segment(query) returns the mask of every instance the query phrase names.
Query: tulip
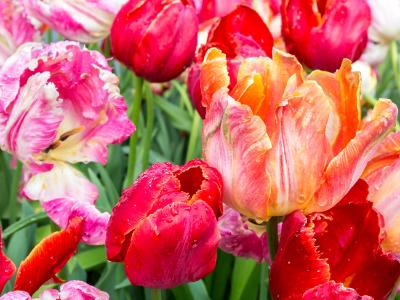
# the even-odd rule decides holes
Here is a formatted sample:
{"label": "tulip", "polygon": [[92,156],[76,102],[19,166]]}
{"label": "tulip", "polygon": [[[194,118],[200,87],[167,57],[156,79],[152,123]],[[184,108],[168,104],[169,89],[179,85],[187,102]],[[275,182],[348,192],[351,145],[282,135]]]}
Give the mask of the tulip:
{"label": "tulip", "polygon": [[14,264],[3,252],[3,248],[4,246],[1,235],[1,227],[0,230],[0,294],[8,280],[12,277],[14,273],[16,268]]}
{"label": "tulip", "polygon": [[336,0],[320,1],[308,0],[304,1],[294,0],[284,0],[281,7],[282,23],[282,34],[284,38],[287,50],[298,58],[298,60],[313,69],[321,69],[334,72],[338,68],[339,68],[343,59],[347,58],[353,61],[357,60],[361,55],[367,44],[368,38],[368,28],[371,22],[371,14],[369,6],[366,0]]}
{"label": "tulip", "polygon": [[210,31],[208,36],[207,43],[200,48],[198,54],[196,55],[195,62],[190,69],[188,77],[188,90],[193,104],[203,119],[205,116],[205,109],[202,103],[200,84],[200,68],[206,52],[210,47],[218,47],[227,53],[230,74],[235,78],[237,71],[237,66],[240,60],[247,57],[258,56],[271,56],[273,44],[273,38],[268,28],[258,14],[250,8],[245,6],[238,6],[234,11],[217,21]]}
{"label": "tulip", "polygon": [[188,1],[178,0],[156,0],[148,1],[130,0],[118,13],[111,29],[111,45],[113,55],[127,66],[133,69],[136,74],[152,82],[162,82],[170,80],[178,76],[191,62],[194,56],[197,42],[198,24],[195,8]]}
{"label": "tulip", "polygon": [[204,104],[207,110],[203,128],[203,156],[207,162],[221,172],[224,184],[224,203],[248,217],[259,221],[267,220],[272,216],[284,216],[296,210],[300,210],[306,213],[324,211],[334,206],[350,189],[361,175],[365,167],[377,149],[377,143],[388,134],[395,123],[397,112],[397,105],[386,99],[379,100],[368,120],[361,124],[360,97],[360,74],[351,72],[351,64],[347,59],[335,74],[323,71],[314,71],[304,79],[303,69],[294,56],[275,50],[272,59],[267,57],[249,58],[240,65],[237,77],[233,86],[229,77],[226,57],[220,50],[213,48],[206,55],[201,72],[201,86]]}
{"label": "tulip", "polygon": [[87,163],[92,161],[105,164],[107,159],[107,146],[112,143],[119,143],[128,138],[135,128],[126,115],[127,108],[118,88],[118,78],[112,73],[105,57],[98,52],[82,49],[76,42],[59,42],[51,45],[35,44],[26,44],[7,60],[0,72],[0,147],[24,163],[26,179],[22,192],[29,199],[40,200],[43,207],[56,224],[64,228],[72,216],[80,215],[86,218],[83,240],[90,244],[104,244],[106,226],[109,217],[109,213],[100,213],[95,206],[98,195],[96,186],[90,182],[77,170],[71,164],[79,162]]}
{"label": "tulip", "polygon": [[106,293],[82,281],[77,280],[73,280],[65,283],[60,286],[60,291],[53,289],[47,289],[42,292],[39,297],[32,299],[28,292],[20,291],[16,291],[10,292],[0,297],[0,300],[69,300],[73,299],[96,300],[108,300],[110,296]]}
{"label": "tulip", "polygon": [[374,203],[374,208],[382,214],[384,220],[385,238],[382,244],[384,250],[393,252],[399,259],[400,257],[400,205],[400,191],[398,183],[400,178],[400,132],[396,132],[391,134],[381,143],[377,152],[372,160],[371,160],[363,174],[362,178],[367,181],[370,187],[369,190],[370,194],[368,199]]}
{"label": "tulip", "polygon": [[24,261],[22,261],[18,269],[14,286],[14,290],[21,290],[27,292],[32,295],[35,291],[39,289],[43,283],[53,278],[57,279],[56,275],[73,255],[76,250],[82,235],[84,222],[83,218],[79,217],[71,219],[66,229],[52,234],[44,239],[37,245],[35,247]]}
{"label": "tulip", "polygon": [[40,39],[41,33],[39,29],[40,24],[28,16],[25,8],[22,3],[22,0],[2,0],[0,3],[0,67],[4,64],[5,60],[14,53],[19,46],[26,42],[38,41]]}
{"label": "tulip", "polygon": [[225,206],[223,215],[218,220],[218,226],[221,236],[219,247],[224,251],[233,255],[256,260],[258,262],[266,261],[270,263],[269,253],[268,252],[267,237],[264,224],[259,225],[252,223],[233,209]]}
{"label": "tulip", "polygon": [[22,0],[30,14],[42,22],[68,39],[80,42],[89,43],[97,42],[103,39],[109,35],[110,29],[115,16],[121,7],[128,0],[115,0],[111,1],[107,0],[52,0],[48,1],[36,0]]}
{"label": "tulip", "polygon": [[362,56],[363,60],[375,66],[381,63],[386,58],[391,41],[392,42],[400,39],[400,1],[396,0],[380,0],[382,1],[367,0],[371,9],[372,19],[372,23],[370,27],[368,36],[369,40],[367,47]]}
{"label": "tulip", "polygon": [[123,193],[118,204],[113,209],[107,231],[106,244],[107,258],[112,261],[124,261],[126,274],[132,284],[155,288],[170,288],[191,281],[196,281],[210,273],[215,267],[219,234],[217,228],[217,219],[222,213],[222,183],[219,173],[200,160],[193,160],[181,167],[165,163],[154,164],[151,168],[146,171],[128,188]]}
{"label": "tulip", "polygon": [[279,247],[276,258],[271,267],[270,276],[270,290],[274,299],[386,299],[393,289],[400,274],[400,263],[389,253],[383,252],[381,245],[381,217],[378,212],[373,209],[372,203],[367,200],[368,186],[364,181],[360,180],[346,196],[333,208],[322,213],[315,213],[305,216],[300,212],[295,212],[286,217],[283,223]]}

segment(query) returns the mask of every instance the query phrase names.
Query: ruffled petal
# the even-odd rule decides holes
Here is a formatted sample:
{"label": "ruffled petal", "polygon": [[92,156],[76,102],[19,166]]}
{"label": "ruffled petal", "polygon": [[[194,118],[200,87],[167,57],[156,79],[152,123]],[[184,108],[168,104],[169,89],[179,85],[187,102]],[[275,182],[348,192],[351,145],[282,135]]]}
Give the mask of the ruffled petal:
{"label": "ruffled petal", "polygon": [[335,109],[331,128],[329,128],[330,132],[328,135],[330,137],[334,153],[336,155],[355,137],[356,133],[359,128],[361,120],[360,95],[361,81],[359,72],[352,72],[351,61],[345,59],[342,63],[340,69],[334,74],[327,72],[317,70],[312,72],[306,79],[317,81],[324,91],[330,98]]}
{"label": "ruffled petal", "polygon": [[90,285],[85,282],[77,280],[73,280],[61,285],[60,289],[59,300],[78,299],[84,299],[108,300],[110,296],[106,293]]}
{"label": "ruffled petal", "polygon": [[350,288],[346,288],[343,284],[339,283],[335,283],[334,281],[329,281],[329,282],[319,285],[309,290],[304,293],[302,299],[307,300],[334,300],[338,299],[345,300],[373,300],[374,298],[367,296],[360,296],[354,289]]}
{"label": "ruffled petal", "polygon": [[16,268],[14,264],[3,252],[3,248],[4,246],[1,235],[2,235],[1,231],[1,227],[0,230],[0,294],[3,289],[5,285],[11,278],[15,272]]}
{"label": "ruffled petal", "polygon": [[100,41],[108,35],[115,16],[121,7],[128,0],[115,0],[111,2],[106,0],[91,1],[61,0],[53,0],[49,2],[30,0],[23,0],[30,14],[64,36],[68,39],[86,43],[91,43]]}
{"label": "ruffled petal", "polygon": [[306,209],[306,213],[318,211],[323,211],[332,207],[345,195],[361,176],[367,164],[374,156],[381,141],[389,132],[394,125],[397,117],[397,107],[390,100],[380,99],[372,112],[371,120],[365,123],[362,128],[358,131],[356,135],[336,157],[332,159],[325,171],[324,182],[316,195],[316,201]]}
{"label": "ruffled petal", "polygon": [[44,283],[55,276],[67,262],[75,252],[82,235],[84,223],[83,219],[78,217],[71,220],[67,228],[66,229],[52,234],[41,241],[31,252],[25,260],[21,262],[17,272],[14,290],[22,290],[27,292],[32,295]]}
{"label": "ruffled petal", "polygon": [[[321,184],[325,168],[331,157],[331,148],[325,133],[330,115],[332,110],[328,99],[319,86],[313,81],[306,81],[292,92],[289,97],[283,100],[287,103],[278,108],[276,115],[278,122],[277,134],[273,137],[271,150],[267,155],[267,168],[273,180],[273,185],[270,200],[268,204],[269,216],[277,216],[289,214],[297,209],[303,210],[313,203],[315,192]],[[304,174],[309,174],[305,178]]]}
{"label": "ruffled petal", "polygon": [[24,291],[11,291],[13,292],[9,292],[0,297],[0,300],[32,300],[31,295],[28,293]]}
{"label": "ruffled petal", "polygon": [[196,281],[210,273],[214,269],[216,262],[216,256],[219,239],[215,215],[209,206],[204,202],[200,200],[191,205],[183,203],[173,203],[158,210],[146,218],[133,233],[131,241],[125,257],[125,268],[127,276],[134,285],[141,285],[154,288],[170,288],[189,281]]}
{"label": "ruffled petal", "polygon": [[251,224],[235,210],[226,206],[224,209],[224,213],[218,220],[218,226],[221,236],[219,247],[224,251],[234,255],[253,259],[259,262],[266,261],[270,262],[267,240],[267,234],[263,225],[256,225]]}
{"label": "ruffled petal", "polygon": [[44,203],[51,200],[59,198],[71,198],[76,199],[77,202],[83,202],[93,204],[95,203],[98,196],[97,187],[92,183],[80,172],[69,164],[58,162],[54,162],[53,167],[50,171],[34,174],[26,183],[22,191],[23,195],[32,200],[38,200]]}
{"label": "ruffled petal", "polygon": [[213,96],[211,106],[204,121],[203,136],[203,155],[208,163],[222,174],[224,185],[224,202],[243,214],[256,219],[266,219],[268,215],[267,208],[267,203],[270,193],[270,176],[266,171],[266,155],[271,146],[264,123],[259,116],[254,116],[250,109],[247,105],[242,105],[229,96],[223,88]]}

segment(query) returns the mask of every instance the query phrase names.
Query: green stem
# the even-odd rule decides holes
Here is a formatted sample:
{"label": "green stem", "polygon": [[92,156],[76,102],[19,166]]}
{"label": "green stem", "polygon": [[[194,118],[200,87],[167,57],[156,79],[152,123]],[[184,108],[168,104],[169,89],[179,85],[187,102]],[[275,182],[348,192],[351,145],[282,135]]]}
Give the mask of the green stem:
{"label": "green stem", "polygon": [[279,218],[277,217],[272,217],[267,223],[267,228],[268,244],[271,261],[273,261],[275,258],[277,252],[278,244],[278,228]]}
{"label": "green stem", "polygon": [[46,213],[44,212],[41,212],[34,214],[24,219],[14,223],[3,231],[2,238],[6,239],[12,236],[13,234],[30,225],[46,219],[48,218]]}
{"label": "green stem", "polygon": [[147,88],[146,99],[146,110],[147,110],[146,114],[147,118],[146,123],[146,129],[143,141],[143,149],[142,166],[142,170],[148,169],[147,168],[149,163],[149,159],[150,149],[153,131],[154,125],[154,96],[149,88],[148,90]]}
{"label": "green stem", "polygon": [[400,92],[400,80],[399,67],[398,52],[396,40],[391,43],[390,49],[391,59],[393,72],[396,86],[399,92]]}
{"label": "green stem", "polygon": [[201,119],[199,115],[196,110],[194,113],[191,131],[189,141],[188,143],[188,147],[186,155],[186,161],[188,161],[194,158],[196,144],[199,134],[199,128],[201,125]]}
{"label": "green stem", "polygon": [[268,264],[265,262],[264,261],[261,265],[260,287],[259,300],[264,300],[268,298]]}
{"label": "green stem", "polygon": [[[134,82],[135,92],[133,102],[128,114],[129,114],[130,119],[136,126],[138,123],[143,95],[143,86],[144,80],[138,76],[134,76]],[[136,132],[132,134],[130,138],[129,145],[129,150],[128,165],[127,174],[124,183],[124,187],[128,186],[133,182],[135,165],[136,165],[136,146],[138,138],[138,134],[136,129]]]}
{"label": "green stem", "polygon": [[151,300],[162,300],[161,289],[159,289],[153,288],[155,289],[151,289]]}
{"label": "green stem", "polygon": [[19,185],[22,173],[22,163],[18,160],[17,165],[17,166],[14,172],[12,179],[10,195],[9,202],[10,222],[13,223],[16,221],[17,217],[17,196],[19,188]]}

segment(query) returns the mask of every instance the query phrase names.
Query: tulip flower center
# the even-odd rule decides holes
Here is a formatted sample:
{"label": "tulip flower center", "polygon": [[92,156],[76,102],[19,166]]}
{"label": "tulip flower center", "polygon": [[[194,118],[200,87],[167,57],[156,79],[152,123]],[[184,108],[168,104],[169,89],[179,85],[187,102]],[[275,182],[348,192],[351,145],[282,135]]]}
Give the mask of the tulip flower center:
{"label": "tulip flower center", "polygon": [[178,175],[177,176],[181,186],[181,191],[182,191],[189,194],[190,198],[197,193],[197,191],[201,189],[201,185],[204,179],[202,171],[200,167],[196,167],[186,170]]}

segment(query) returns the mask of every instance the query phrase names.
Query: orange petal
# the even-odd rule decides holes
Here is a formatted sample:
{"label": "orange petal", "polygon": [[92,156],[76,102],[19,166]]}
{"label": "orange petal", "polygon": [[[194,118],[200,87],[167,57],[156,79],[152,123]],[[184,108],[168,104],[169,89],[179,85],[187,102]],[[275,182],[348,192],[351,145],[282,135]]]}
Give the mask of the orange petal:
{"label": "orange petal", "polygon": [[214,95],[210,108],[204,121],[203,136],[203,154],[207,162],[221,173],[224,185],[224,197],[225,203],[251,218],[267,220],[267,200],[270,194],[270,177],[266,170],[266,153],[272,147],[263,121],[252,113],[249,107],[241,104],[229,96],[226,91],[221,90]]}
{"label": "orange petal", "polygon": [[389,100],[384,99],[380,99],[374,108],[370,119],[356,135],[346,146],[329,164],[326,170],[324,178],[324,182],[321,187],[316,196],[317,200],[313,205],[307,208],[306,213],[326,210],[332,207],[345,195],[361,176],[367,164],[375,154],[381,141],[389,132],[395,124],[397,116],[397,106]]}
{"label": "orange petal", "polygon": [[331,129],[333,132],[329,134],[332,138],[332,143],[335,155],[340,152],[355,135],[359,128],[361,115],[360,110],[360,90],[361,86],[360,75],[358,72],[351,72],[351,61],[344,59],[340,68],[335,74],[328,72],[318,70],[311,73],[307,79],[314,80],[323,88],[325,93],[332,99],[336,111],[336,115],[339,119],[339,124],[335,124]]}
{"label": "orange petal", "polygon": [[3,246],[4,246],[1,235],[2,233],[0,227],[0,294],[8,280],[12,277],[14,273],[16,268],[14,264],[3,252]]}
{"label": "orange petal", "polygon": [[268,167],[274,183],[269,204],[269,216],[280,216],[288,214],[298,209],[302,210],[313,200],[315,192],[319,187],[327,164],[331,158],[331,149],[325,133],[331,110],[328,98],[314,81],[306,81],[295,90],[290,98],[286,99],[288,105],[279,107],[277,111],[277,134],[271,137],[273,148],[268,154]]}
{"label": "orange petal", "polygon": [[210,104],[213,94],[217,91],[222,88],[228,88],[230,81],[229,75],[228,73],[226,55],[220,50],[216,48],[212,48],[207,51],[205,56],[204,61],[201,68],[200,81],[201,88],[202,94],[202,105],[207,108]]}
{"label": "orange petal", "polygon": [[69,260],[76,250],[83,233],[84,220],[80,217],[74,217],[70,222],[66,229],[52,234],[41,241],[31,252],[25,260],[21,262],[17,272],[14,290],[22,290],[32,294],[40,288],[42,284],[55,276],[67,262]]}

